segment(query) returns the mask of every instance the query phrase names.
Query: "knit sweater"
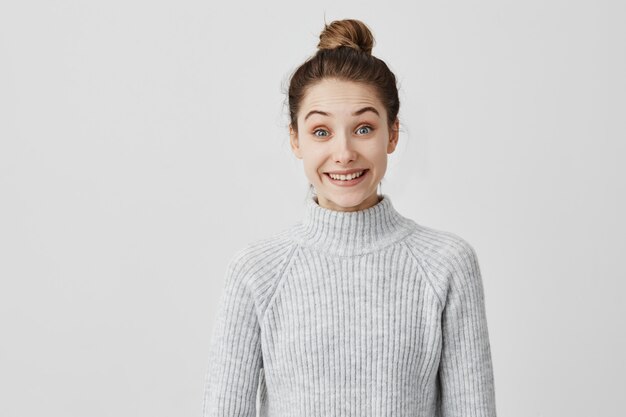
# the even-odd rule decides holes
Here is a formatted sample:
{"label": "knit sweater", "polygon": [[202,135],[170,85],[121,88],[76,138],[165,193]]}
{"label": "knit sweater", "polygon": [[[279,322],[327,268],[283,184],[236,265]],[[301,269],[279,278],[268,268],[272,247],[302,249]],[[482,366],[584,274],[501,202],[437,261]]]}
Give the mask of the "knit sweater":
{"label": "knit sweater", "polygon": [[482,279],[475,250],[467,241],[455,234],[421,225],[399,213],[385,193],[374,206],[351,213],[320,207],[315,196],[307,197],[303,219],[282,231],[247,244],[230,259],[216,321],[213,329],[204,391],[203,417],[249,416],[294,417],[382,416],[389,417],[496,417],[494,382]]}

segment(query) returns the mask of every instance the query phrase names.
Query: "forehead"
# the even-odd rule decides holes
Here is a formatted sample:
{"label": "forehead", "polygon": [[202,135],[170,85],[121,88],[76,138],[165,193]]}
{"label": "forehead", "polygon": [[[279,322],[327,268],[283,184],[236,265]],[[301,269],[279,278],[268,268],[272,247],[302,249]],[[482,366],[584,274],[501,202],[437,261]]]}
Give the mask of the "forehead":
{"label": "forehead", "polygon": [[357,107],[361,107],[365,105],[372,106],[378,109],[381,115],[384,110],[382,104],[378,98],[375,88],[367,84],[349,81],[330,79],[325,79],[310,87],[303,98],[300,115],[306,115],[308,111],[313,109],[322,110],[326,110],[331,113],[341,115],[341,113],[350,114]]}

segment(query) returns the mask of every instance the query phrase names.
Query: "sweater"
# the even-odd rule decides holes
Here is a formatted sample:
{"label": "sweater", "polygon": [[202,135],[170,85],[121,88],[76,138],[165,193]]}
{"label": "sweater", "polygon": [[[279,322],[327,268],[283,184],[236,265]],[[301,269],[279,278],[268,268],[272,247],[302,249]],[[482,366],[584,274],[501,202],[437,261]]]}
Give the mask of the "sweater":
{"label": "sweater", "polygon": [[379,195],[378,203],[366,209],[346,213],[322,207],[311,193],[306,202],[302,220],[278,232],[247,244],[230,259],[210,343],[203,402],[203,417],[248,416],[293,417],[383,416],[388,417],[496,417],[494,382],[482,279],[475,250],[466,240],[453,233],[424,226],[400,214],[387,194]]}

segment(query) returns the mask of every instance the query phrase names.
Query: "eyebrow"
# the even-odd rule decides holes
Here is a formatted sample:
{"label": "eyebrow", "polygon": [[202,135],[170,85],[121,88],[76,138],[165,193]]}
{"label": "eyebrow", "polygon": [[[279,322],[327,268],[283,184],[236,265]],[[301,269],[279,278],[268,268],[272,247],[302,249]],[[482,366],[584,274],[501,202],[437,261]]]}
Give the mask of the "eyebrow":
{"label": "eyebrow", "polygon": [[[371,111],[375,113],[380,117],[380,116],[379,112],[375,108],[371,106],[361,108],[353,113],[353,116],[357,116],[362,114],[368,111]],[[319,114],[325,116],[331,116],[331,114],[320,110],[310,110],[312,111],[308,112],[304,119],[306,121],[308,117],[312,115],[313,114]]]}

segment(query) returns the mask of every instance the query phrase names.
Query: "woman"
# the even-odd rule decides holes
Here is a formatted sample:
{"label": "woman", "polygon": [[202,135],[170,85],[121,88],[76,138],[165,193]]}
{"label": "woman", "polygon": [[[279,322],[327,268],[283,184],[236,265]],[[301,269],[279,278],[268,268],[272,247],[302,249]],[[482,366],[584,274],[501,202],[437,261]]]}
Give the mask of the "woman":
{"label": "woman", "polygon": [[340,20],[324,26],[317,53],[295,71],[289,85],[290,139],[294,155],[302,160],[312,193],[307,197],[303,220],[272,236],[249,244],[229,262],[227,280],[212,341],[204,398],[203,417],[234,416],[277,416],[496,416],[494,382],[481,276],[475,251],[469,243],[453,233],[428,228],[398,213],[387,194],[379,194],[377,189],[386,171],[387,155],[397,147],[399,103],[395,77],[384,62],[372,56],[373,36],[365,24],[356,20]]}

